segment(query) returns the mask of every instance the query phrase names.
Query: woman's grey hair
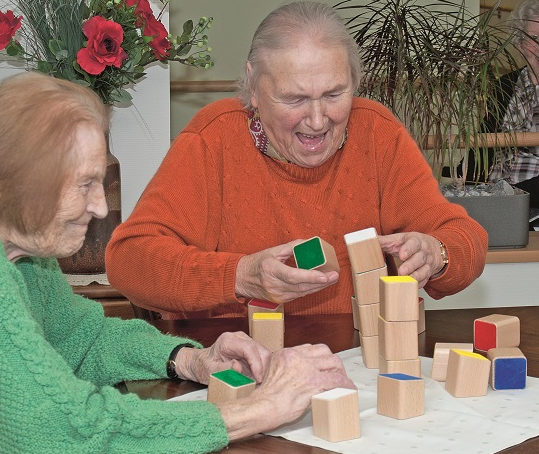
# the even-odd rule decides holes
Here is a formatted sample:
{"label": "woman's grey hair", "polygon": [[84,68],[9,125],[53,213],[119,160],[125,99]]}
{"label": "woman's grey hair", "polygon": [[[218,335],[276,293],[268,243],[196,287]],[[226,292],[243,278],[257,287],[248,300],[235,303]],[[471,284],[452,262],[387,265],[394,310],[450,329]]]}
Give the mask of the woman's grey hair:
{"label": "woman's grey hair", "polygon": [[520,48],[525,37],[527,36],[526,31],[530,22],[539,21],[539,0],[524,0],[515,7],[509,18],[510,27],[514,32],[514,44]]}
{"label": "woman's grey hair", "polygon": [[[284,51],[291,48],[298,39],[308,37],[314,42],[329,46],[339,45],[346,49],[348,55],[354,90],[359,86],[362,71],[362,67],[356,42],[346,28],[342,20],[334,9],[328,5],[315,2],[302,1],[286,4],[274,10],[261,22],[254,35],[247,61],[244,65],[242,73],[237,83],[237,95],[247,109],[251,108],[251,95],[257,86],[260,75],[267,70],[264,57],[266,51]],[[251,64],[251,73],[247,75],[247,63]]]}

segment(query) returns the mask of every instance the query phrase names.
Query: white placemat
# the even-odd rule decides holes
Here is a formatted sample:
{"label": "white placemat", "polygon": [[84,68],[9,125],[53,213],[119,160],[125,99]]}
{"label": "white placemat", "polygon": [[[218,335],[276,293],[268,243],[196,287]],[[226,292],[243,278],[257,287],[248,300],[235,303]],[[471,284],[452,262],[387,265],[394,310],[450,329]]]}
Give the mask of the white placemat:
{"label": "white placemat", "polygon": [[[312,416],[309,409],[297,422],[282,427],[266,434],[341,453],[381,454],[408,453],[429,453],[490,454],[539,435],[539,379],[528,376],[526,389],[510,391],[493,391],[490,387],[487,396],[475,398],[455,398],[444,390],[444,384],[430,379],[432,358],[421,357],[422,371],[425,382],[425,415],[406,420],[397,420],[377,414],[377,369],[367,369],[363,364],[360,347],[339,353],[349,376],[358,387],[361,425],[361,438],[337,443],[331,443],[314,436],[312,432]],[[206,399],[207,391],[203,390],[169,399],[173,401]]]}

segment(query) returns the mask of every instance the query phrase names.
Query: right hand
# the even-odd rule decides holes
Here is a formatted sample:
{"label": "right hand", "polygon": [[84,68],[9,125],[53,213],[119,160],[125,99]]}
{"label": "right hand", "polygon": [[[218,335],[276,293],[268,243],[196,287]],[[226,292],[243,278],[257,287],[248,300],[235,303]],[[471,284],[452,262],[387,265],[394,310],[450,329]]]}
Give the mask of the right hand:
{"label": "right hand", "polygon": [[318,270],[306,270],[288,266],[284,264],[293,254],[293,248],[305,240],[296,240],[286,244],[267,249],[241,258],[237,265],[235,290],[237,297],[254,298],[270,301],[280,304],[317,292],[337,282],[339,278],[339,273],[332,271],[324,273]]}

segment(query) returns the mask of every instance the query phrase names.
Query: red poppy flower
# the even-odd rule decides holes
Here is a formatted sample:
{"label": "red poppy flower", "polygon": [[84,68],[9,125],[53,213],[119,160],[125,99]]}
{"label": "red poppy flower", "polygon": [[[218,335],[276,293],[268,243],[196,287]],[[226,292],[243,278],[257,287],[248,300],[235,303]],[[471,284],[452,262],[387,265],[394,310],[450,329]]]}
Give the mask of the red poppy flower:
{"label": "red poppy flower", "polygon": [[17,30],[21,25],[22,16],[16,18],[11,10],[9,10],[4,13],[0,12],[0,51],[6,48]]}
{"label": "red poppy flower", "polygon": [[123,30],[120,24],[113,21],[107,20],[100,16],[94,16],[83,24],[82,29],[83,33],[88,39],[87,47],[81,49],[77,54],[77,61],[82,69],[88,73],[94,75],[102,73],[107,66],[113,66],[120,68],[123,62],[128,56],[121,46],[123,39]]}

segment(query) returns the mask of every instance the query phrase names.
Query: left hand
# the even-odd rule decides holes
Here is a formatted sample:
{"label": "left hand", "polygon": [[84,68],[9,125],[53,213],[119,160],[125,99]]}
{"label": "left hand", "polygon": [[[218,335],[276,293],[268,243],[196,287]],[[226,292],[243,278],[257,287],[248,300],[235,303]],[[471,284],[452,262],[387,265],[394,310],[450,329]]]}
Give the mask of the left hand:
{"label": "left hand", "polygon": [[226,333],[220,335],[214,344],[210,348],[198,349],[184,348],[180,350],[176,359],[177,366],[176,371],[180,377],[208,385],[210,375],[216,372],[228,369],[232,369],[252,378],[259,384],[265,375],[271,359],[271,352],[267,349],[254,341],[244,332]]}
{"label": "left hand", "polygon": [[428,280],[442,269],[444,265],[441,254],[440,247],[438,240],[432,236],[416,232],[405,232],[378,237],[382,250],[399,259],[402,263],[398,269],[398,274],[402,276],[409,275],[418,281],[419,288],[424,287]]}

